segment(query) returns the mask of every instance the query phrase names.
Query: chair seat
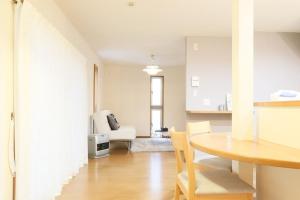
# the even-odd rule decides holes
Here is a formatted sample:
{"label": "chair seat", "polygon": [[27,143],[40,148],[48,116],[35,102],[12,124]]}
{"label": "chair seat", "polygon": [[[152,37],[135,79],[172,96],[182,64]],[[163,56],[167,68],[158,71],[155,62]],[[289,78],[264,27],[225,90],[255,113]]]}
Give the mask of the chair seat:
{"label": "chair seat", "polygon": [[[195,172],[196,184],[196,189],[195,194],[202,195],[206,195],[210,194],[218,195],[249,193],[253,193],[255,192],[254,188],[249,185],[241,180],[240,180],[238,176],[228,171],[222,170],[215,170],[211,171],[207,171],[203,172],[197,171]],[[185,188],[187,191],[188,189],[188,179],[187,172],[185,171],[177,175],[179,180]]]}
{"label": "chair seat", "polygon": [[207,167],[219,170],[225,170],[232,171],[232,161],[212,155],[208,154],[205,153],[197,150],[195,150],[195,156],[194,163],[207,166]]}

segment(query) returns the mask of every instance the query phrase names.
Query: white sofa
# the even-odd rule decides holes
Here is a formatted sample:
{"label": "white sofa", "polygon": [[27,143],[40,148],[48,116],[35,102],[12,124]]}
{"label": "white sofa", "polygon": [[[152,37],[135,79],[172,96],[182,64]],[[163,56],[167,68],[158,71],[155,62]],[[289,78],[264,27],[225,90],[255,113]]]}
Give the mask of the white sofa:
{"label": "white sofa", "polygon": [[132,126],[119,126],[121,127],[117,130],[111,130],[111,129],[108,123],[107,116],[112,113],[111,111],[107,110],[103,110],[98,112],[93,115],[94,129],[94,133],[106,133],[109,135],[110,141],[127,141],[128,143],[128,148],[130,151],[132,140],[134,140],[136,137],[136,129]]}

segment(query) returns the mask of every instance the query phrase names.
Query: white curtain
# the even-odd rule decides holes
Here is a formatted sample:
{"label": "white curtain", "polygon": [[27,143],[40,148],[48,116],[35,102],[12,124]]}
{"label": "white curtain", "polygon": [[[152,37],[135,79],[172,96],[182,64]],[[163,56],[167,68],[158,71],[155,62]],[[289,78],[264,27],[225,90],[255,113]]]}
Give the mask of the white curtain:
{"label": "white curtain", "polygon": [[9,141],[12,141],[12,128],[10,120],[10,113],[13,111],[12,106],[13,97],[12,96],[13,92],[12,87],[12,80],[13,58],[13,22],[12,3],[9,1],[0,1],[0,200],[12,200],[13,183],[13,179],[10,171],[9,164],[9,153],[13,153],[12,148],[9,150],[10,145]]}
{"label": "white curtain", "polygon": [[71,177],[77,173],[80,167],[87,163],[87,147],[88,117],[88,87],[86,59],[26,0],[24,4],[18,9],[19,15],[16,41],[18,50],[16,76],[16,124],[17,180],[17,200],[52,200],[56,195],[60,194],[63,184],[67,182]]}

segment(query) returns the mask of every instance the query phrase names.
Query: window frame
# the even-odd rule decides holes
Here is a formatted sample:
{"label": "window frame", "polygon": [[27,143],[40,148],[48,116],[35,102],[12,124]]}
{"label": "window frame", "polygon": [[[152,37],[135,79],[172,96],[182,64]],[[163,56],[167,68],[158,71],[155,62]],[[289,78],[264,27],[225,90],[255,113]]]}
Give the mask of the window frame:
{"label": "window frame", "polygon": [[[152,110],[161,110],[161,127],[164,127],[164,76],[159,76],[153,75],[155,76],[150,76],[150,136],[152,136]],[[152,80],[154,79],[157,78],[161,79],[162,84],[161,97],[161,104],[160,106],[154,105],[152,105]]]}

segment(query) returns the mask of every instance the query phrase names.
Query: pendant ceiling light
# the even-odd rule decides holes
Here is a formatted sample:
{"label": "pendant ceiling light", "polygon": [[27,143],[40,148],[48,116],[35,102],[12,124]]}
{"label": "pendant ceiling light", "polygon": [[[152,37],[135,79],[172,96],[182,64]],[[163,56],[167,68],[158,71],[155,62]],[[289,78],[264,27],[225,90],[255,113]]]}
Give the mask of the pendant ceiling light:
{"label": "pendant ceiling light", "polygon": [[162,69],[160,69],[158,65],[154,65],[154,56],[152,53],[151,58],[152,63],[151,65],[147,65],[143,70],[145,72],[149,74],[150,75],[155,75],[162,71]]}

